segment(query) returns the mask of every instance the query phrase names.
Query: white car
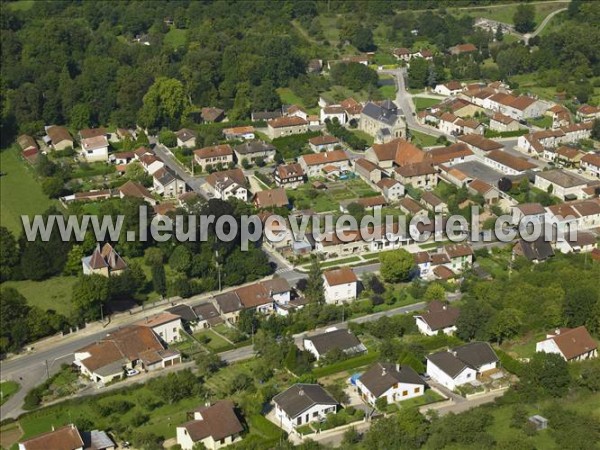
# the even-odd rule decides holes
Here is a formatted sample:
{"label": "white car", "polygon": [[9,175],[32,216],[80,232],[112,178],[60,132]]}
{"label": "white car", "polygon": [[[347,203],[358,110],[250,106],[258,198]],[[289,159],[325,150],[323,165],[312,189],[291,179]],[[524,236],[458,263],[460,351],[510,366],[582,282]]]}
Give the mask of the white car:
{"label": "white car", "polygon": [[134,369],[126,369],[125,372],[127,377],[132,377],[139,374],[140,372],[138,370]]}

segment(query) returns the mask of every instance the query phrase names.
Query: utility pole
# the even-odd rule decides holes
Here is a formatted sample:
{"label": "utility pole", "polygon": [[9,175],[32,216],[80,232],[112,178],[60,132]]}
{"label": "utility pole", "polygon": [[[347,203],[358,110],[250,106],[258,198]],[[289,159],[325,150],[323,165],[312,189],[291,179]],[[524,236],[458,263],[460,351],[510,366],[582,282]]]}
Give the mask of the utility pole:
{"label": "utility pole", "polygon": [[218,273],[218,279],[219,291],[223,290],[222,289],[221,282],[221,269],[218,258],[219,258],[219,255],[218,250],[215,250],[215,257],[216,265]]}

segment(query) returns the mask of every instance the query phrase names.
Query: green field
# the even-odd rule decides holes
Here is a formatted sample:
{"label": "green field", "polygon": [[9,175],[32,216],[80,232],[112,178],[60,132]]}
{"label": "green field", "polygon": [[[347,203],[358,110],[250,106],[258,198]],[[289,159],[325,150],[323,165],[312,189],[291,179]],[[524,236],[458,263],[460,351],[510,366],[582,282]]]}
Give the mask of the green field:
{"label": "green field", "polygon": [[0,383],[0,393],[1,391],[0,400],[0,404],[4,403],[14,394],[20,389],[19,383],[12,381],[8,381]]}
{"label": "green field", "polygon": [[180,47],[185,45],[187,32],[183,29],[179,29],[172,26],[167,33],[164,38],[164,43],[165,43],[175,48]]}
{"label": "green field", "polygon": [[0,178],[0,224],[6,227],[18,236],[21,230],[21,215],[33,215],[42,213],[50,207],[54,202],[43,193],[40,185],[33,175],[32,169],[18,157],[19,152],[17,148],[13,147],[0,153],[0,170],[3,174]]}
{"label": "green field", "polygon": [[413,96],[413,101],[418,112],[426,109],[432,106],[439,104],[442,101],[439,99],[437,99],[425,97],[421,97],[415,96],[414,98]]}
{"label": "green field", "polygon": [[410,130],[410,131],[412,137],[412,141],[415,145],[419,145],[423,147],[429,147],[439,145],[437,141],[438,137],[429,135],[414,130]]}
{"label": "green field", "polygon": [[304,107],[304,104],[301,98],[294,93],[290,88],[279,88],[276,90],[283,104],[296,105]]}
{"label": "green field", "polygon": [[36,0],[19,0],[17,1],[11,2],[7,4],[10,9],[14,11],[24,11],[28,10],[32,8]]}
{"label": "green field", "polygon": [[367,142],[367,143],[370,147],[374,142],[374,137],[367,133],[361,130],[355,129],[349,129],[349,131],[359,138],[362,139]]}
{"label": "green field", "polygon": [[72,287],[78,279],[73,276],[61,276],[59,277],[54,277],[44,281],[33,281],[29,280],[19,281],[8,281],[2,284],[3,287],[12,287],[16,289],[26,298],[29,305],[37,306],[44,310],[52,310],[65,315],[69,315],[71,311],[71,295]]}

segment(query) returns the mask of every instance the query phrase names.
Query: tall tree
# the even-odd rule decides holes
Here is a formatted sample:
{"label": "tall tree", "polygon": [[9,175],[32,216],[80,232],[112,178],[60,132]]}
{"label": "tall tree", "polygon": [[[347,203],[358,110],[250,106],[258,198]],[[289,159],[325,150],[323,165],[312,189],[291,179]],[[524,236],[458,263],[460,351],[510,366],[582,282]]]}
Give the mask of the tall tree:
{"label": "tall tree", "polygon": [[156,264],[153,264],[151,270],[153,287],[154,291],[163,296],[166,294],[167,288],[166,274],[165,273],[164,266],[160,263]]}
{"label": "tall tree", "polygon": [[513,17],[513,21],[516,31],[520,33],[527,33],[533,31],[535,28],[535,9],[534,5],[526,4],[519,4],[516,9]]}
{"label": "tall tree", "polygon": [[381,265],[380,272],[385,281],[394,283],[406,281],[410,278],[411,272],[415,265],[413,255],[404,249],[398,249],[400,250],[383,253],[380,256]]}
{"label": "tall tree", "polygon": [[313,256],[308,277],[307,284],[305,292],[305,296],[310,302],[320,304],[324,302],[324,288],[323,281],[322,272],[318,258]]}

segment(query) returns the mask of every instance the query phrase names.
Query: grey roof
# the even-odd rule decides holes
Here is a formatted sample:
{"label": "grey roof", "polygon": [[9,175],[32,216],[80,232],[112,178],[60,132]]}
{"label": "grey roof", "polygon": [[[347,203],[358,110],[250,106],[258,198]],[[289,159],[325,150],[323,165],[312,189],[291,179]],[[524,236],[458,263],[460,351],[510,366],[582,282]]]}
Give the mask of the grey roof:
{"label": "grey roof", "polygon": [[498,361],[498,358],[488,342],[472,342],[461,346],[453,348],[452,351],[459,359],[473,368],[478,369],[482,366],[488,364],[493,363]]}
{"label": "grey roof", "polygon": [[348,330],[344,329],[338,329],[321,334],[304,338],[307,340],[311,341],[319,354],[319,355],[323,355],[332,350],[338,348],[347,353],[353,353],[362,352],[366,350],[365,346],[360,341],[357,337]]}
{"label": "grey roof", "polygon": [[167,311],[182,318],[183,320],[188,322],[197,320],[197,316],[192,308],[188,305],[181,304],[183,305],[177,305],[166,310]]}
{"label": "grey roof", "polygon": [[275,396],[273,400],[289,417],[293,419],[308,409],[317,404],[332,405],[339,405],[324,388],[317,384],[295,384],[285,391]]}
{"label": "grey roof", "polygon": [[240,154],[244,155],[256,153],[271,152],[269,151],[275,152],[276,148],[272,145],[262,141],[258,141],[245,142],[235,147],[235,151]]}
{"label": "grey roof", "polygon": [[282,117],[282,112],[278,110],[276,111],[270,111],[252,112],[251,117],[253,121],[265,121],[277,118]]}
{"label": "grey roof", "polygon": [[518,244],[522,251],[524,257],[530,261],[543,261],[550,257],[554,256],[554,251],[550,243],[544,240],[543,236],[540,236],[537,240],[530,242],[520,239]]}
{"label": "grey roof", "polygon": [[468,367],[467,364],[462,361],[455,356],[451,353],[447,351],[443,351],[428,355],[426,358],[448,375],[453,378],[460,374],[464,369]]}
{"label": "grey roof", "polygon": [[207,320],[212,319],[220,316],[213,304],[209,303],[205,303],[193,307],[194,312],[200,320]]}
{"label": "grey roof", "polygon": [[130,361],[126,358],[122,358],[117,361],[110,363],[99,368],[93,371],[97,374],[101,376],[107,376],[114,375],[118,373],[123,372],[125,365]]}
{"label": "grey roof", "polygon": [[406,366],[399,366],[395,364],[378,362],[369,368],[359,379],[364,386],[376,397],[380,396],[398,383],[415,384],[424,385],[426,384],[413,368]]}
{"label": "grey roof", "polygon": [[229,313],[237,311],[243,309],[243,306],[238,296],[235,291],[229,292],[217,295],[214,297],[222,313]]}
{"label": "grey roof", "polygon": [[[397,109],[393,103],[394,102],[389,101],[389,103],[385,102],[383,104],[387,106],[380,106],[372,102],[368,102],[363,108],[362,113],[369,117],[385,124],[391,126],[395,124],[398,117],[397,114]],[[387,108],[392,106],[392,109]]]}
{"label": "grey roof", "polygon": [[114,448],[115,444],[105,431],[93,430],[89,432],[86,431],[80,432],[84,443],[84,448],[88,449],[99,450],[104,450],[110,448]]}
{"label": "grey roof", "polygon": [[162,185],[165,186],[169,184],[175,180],[181,180],[181,178],[173,171],[169,168],[165,166],[162,170],[158,172],[159,176],[156,177],[158,182]]}

